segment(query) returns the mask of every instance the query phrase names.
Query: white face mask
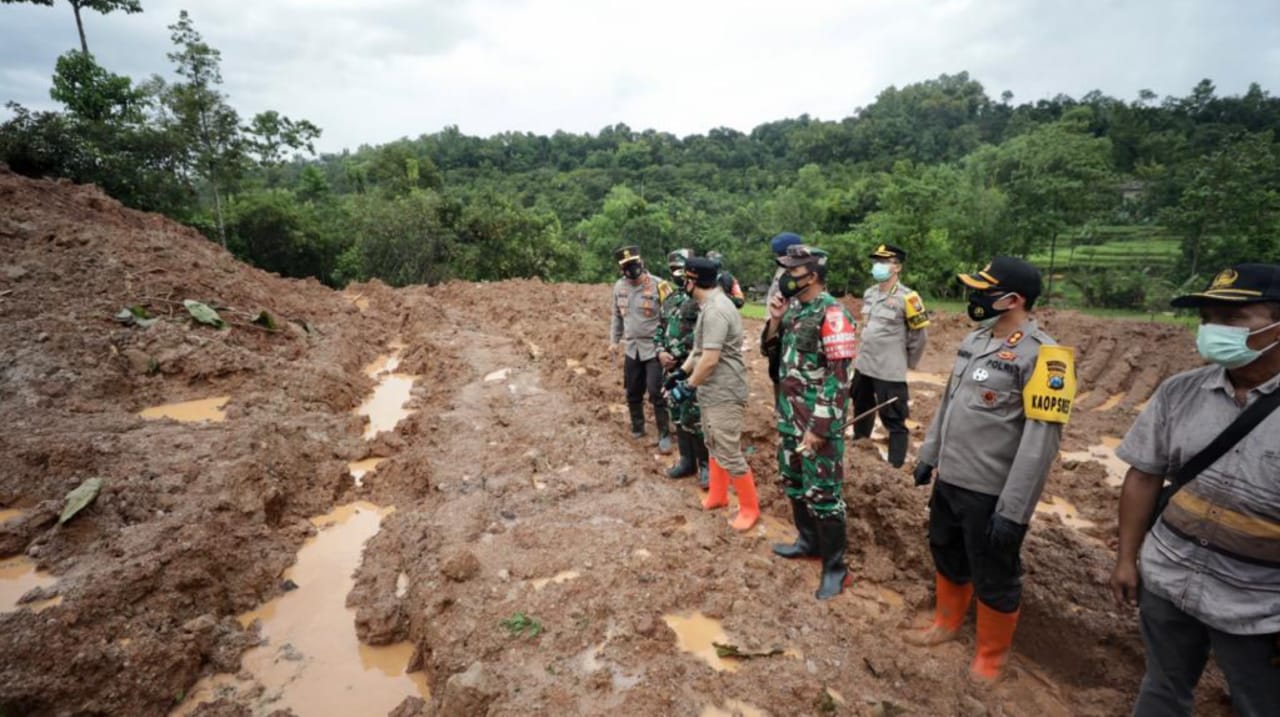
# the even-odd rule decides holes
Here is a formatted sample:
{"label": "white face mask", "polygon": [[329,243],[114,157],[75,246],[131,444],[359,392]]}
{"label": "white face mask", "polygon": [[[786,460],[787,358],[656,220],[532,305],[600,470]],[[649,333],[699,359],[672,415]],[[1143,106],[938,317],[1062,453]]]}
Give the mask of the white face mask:
{"label": "white face mask", "polygon": [[1232,326],[1219,324],[1200,324],[1197,334],[1197,348],[1202,357],[1211,362],[1216,363],[1230,369],[1240,368],[1249,364],[1256,360],[1264,353],[1275,347],[1279,342],[1273,342],[1264,348],[1256,350],[1247,345],[1248,338],[1280,325],[1280,320],[1268,326],[1252,331],[1245,327]]}

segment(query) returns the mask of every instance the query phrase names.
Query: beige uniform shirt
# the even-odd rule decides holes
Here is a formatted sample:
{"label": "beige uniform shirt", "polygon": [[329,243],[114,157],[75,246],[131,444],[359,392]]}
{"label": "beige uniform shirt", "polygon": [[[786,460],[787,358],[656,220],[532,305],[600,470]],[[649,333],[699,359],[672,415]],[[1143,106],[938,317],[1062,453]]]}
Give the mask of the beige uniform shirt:
{"label": "beige uniform shirt", "polygon": [[860,347],[855,369],[860,374],[885,381],[906,382],[908,369],[914,369],[922,357],[927,343],[927,329],[911,329],[907,327],[904,297],[912,289],[897,282],[886,293],[878,283],[867,289],[863,296]]}
{"label": "beige uniform shirt", "polygon": [[627,278],[621,278],[615,282],[612,294],[612,314],[610,332],[610,343],[626,342],[623,348],[626,356],[645,361],[657,357],[653,338],[659,329],[660,317],[659,287],[662,281],[651,274],[644,273],[639,284],[632,284]]}
{"label": "beige uniform shirt", "polygon": [[745,403],[748,398],[748,387],[743,353],[744,335],[741,315],[727,295],[720,288],[714,288],[703,300],[694,333],[694,349],[690,360],[695,367],[704,350],[720,350],[720,358],[709,376],[697,390],[699,405],[713,405],[721,403]]}

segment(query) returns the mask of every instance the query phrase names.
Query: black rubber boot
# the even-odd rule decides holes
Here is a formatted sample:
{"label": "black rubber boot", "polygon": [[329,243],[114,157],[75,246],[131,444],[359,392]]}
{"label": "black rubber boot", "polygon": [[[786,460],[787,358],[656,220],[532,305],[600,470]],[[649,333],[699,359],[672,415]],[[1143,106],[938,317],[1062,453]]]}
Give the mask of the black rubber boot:
{"label": "black rubber boot", "polygon": [[794,543],[790,544],[780,543],[773,545],[772,549],[775,554],[781,557],[790,559],[819,556],[819,552],[816,520],[803,500],[792,498],[790,501],[793,513],[793,520],[797,530],[797,537]]}
{"label": "black rubber boot", "polygon": [[894,467],[900,467],[904,464],[906,457],[909,438],[909,434],[905,432],[889,433],[888,462]]}
{"label": "black rubber boot", "polygon": [[848,572],[845,562],[845,555],[847,543],[846,525],[843,516],[823,519],[815,519],[818,533],[820,553],[822,561],[822,571],[820,587],[815,594],[816,599],[825,600],[834,597],[842,592]]}
{"label": "black rubber boot", "polygon": [[659,407],[655,407],[655,421],[657,426],[659,439],[659,452],[665,454],[670,452],[671,448],[671,438],[669,428],[669,416],[665,406]]}
{"label": "black rubber boot", "polygon": [[704,438],[700,435],[695,433],[690,434],[698,469],[698,475],[699,487],[706,491],[709,487],[709,452],[706,446]]}
{"label": "black rubber boot", "polygon": [[697,463],[694,450],[692,435],[683,430],[677,430],[677,441],[679,460],[666,471],[666,476],[671,479],[677,479],[694,475],[697,471]]}
{"label": "black rubber boot", "polygon": [[632,438],[643,438],[645,434],[643,402],[642,403],[628,404],[632,433]]}

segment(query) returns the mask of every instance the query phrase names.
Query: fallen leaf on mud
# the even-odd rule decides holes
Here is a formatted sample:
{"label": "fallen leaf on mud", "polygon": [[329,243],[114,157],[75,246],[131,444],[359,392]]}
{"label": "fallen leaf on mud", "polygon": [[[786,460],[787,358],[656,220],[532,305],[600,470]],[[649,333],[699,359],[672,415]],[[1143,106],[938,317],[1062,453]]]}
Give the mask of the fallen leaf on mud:
{"label": "fallen leaf on mud", "polygon": [[766,658],[784,654],[786,652],[781,648],[775,648],[765,651],[756,651],[744,650],[737,646],[732,644],[713,642],[712,644],[716,651],[717,656],[723,658],[749,659]]}
{"label": "fallen leaf on mud", "polygon": [[543,631],[543,627],[540,621],[536,618],[529,616],[522,612],[516,612],[511,617],[501,621],[500,626],[507,630],[513,636],[537,637]]}
{"label": "fallen leaf on mud", "polygon": [[187,299],[182,302],[192,317],[198,322],[213,326],[218,329],[225,329],[227,326],[226,322],[221,318],[215,310],[205,304],[193,300]]}
{"label": "fallen leaf on mud", "polygon": [[89,478],[78,487],[67,494],[64,508],[60,515],[58,523],[65,523],[90,504],[97,497],[102,485],[102,480],[98,478]]}
{"label": "fallen leaf on mud", "polygon": [[254,324],[265,328],[270,331],[277,331],[277,325],[271,314],[264,310],[251,322]]}
{"label": "fallen leaf on mud", "polygon": [[153,317],[146,309],[140,305],[133,306],[124,308],[113,317],[116,321],[125,325],[136,325],[142,328],[147,328],[155,323],[159,320]]}

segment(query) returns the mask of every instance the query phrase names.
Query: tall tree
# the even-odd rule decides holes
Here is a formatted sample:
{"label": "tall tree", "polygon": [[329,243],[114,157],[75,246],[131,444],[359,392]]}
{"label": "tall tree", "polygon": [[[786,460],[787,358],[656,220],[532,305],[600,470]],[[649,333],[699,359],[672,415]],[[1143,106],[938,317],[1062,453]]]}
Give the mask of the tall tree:
{"label": "tall tree", "polygon": [[222,82],[220,70],[220,52],[203,41],[187,12],[182,10],[177,24],[169,26],[177,50],[166,56],[176,64],[176,73],[186,81],[171,84],[166,93],[166,102],[176,122],[178,131],[187,139],[189,150],[189,163],[195,174],[206,182],[213,196],[216,222],[222,246],[227,247],[226,225],[223,208],[223,192],[242,172],[246,147],[236,111],[227,104],[225,95],[218,89]]}
{"label": "tall tree", "polygon": [[[131,14],[142,12],[140,0],[68,0],[74,14],[82,50],[85,54],[89,54],[81,13],[82,9],[94,10],[102,14],[106,14],[118,10]],[[55,0],[0,0],[1,4],[13,4],[26,3],[52,7]]]}

